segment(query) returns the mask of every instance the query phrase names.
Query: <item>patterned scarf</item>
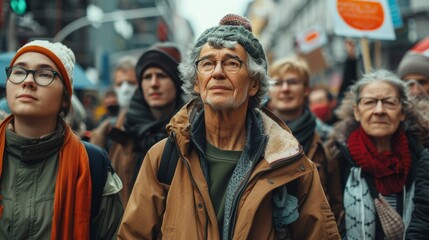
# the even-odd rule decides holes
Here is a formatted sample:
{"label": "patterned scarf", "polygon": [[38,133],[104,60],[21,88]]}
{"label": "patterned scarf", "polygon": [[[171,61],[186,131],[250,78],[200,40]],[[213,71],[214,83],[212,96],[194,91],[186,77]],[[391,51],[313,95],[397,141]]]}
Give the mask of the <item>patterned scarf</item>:
{"label": "patterned scarf", "polygon": [[347,144],[352,158],[358,166],[362,168],[363,171],[371,174],[374,178],[377,191],[384,195],[394,194],[400,192],[405,184],[411,165],[411,156],[408,144],[408,140],[404,131],[400,129],[393,135],[391,140],[392,146],[392,151],[386,151],[379,153],[374,145],[372,140],[364,131],[361,126],[350,134]]}
{"label": "patterned scarf", "polygon": [[345,186],[344,195],[344,205],[347,239],[352,240],[371,239],[375,239],[376,221],[376,212],[373,198],[371,195],[367,182],[361,176],[361,168],[357,167],[352,167]]}
{"label": "patterned scarf", "polygon": [[[59,154],[59,164],[57,177],[55,187],[51,239],[89,239],[90,227],[91,199],[92,188],[91,181],[89,163],[87,154],[85,148],[78,138],[67,125],[63,122],[65,129],[64,143]],[[14,117],[12,114],[0,124],[0,178],[2,173],[4,149],[5,149],[5,140],[7,126],[13,121]],[[0,204],[0,218],[3,211],[3,205]]]}
{"label": "patterned scarf", "polygon": [[[379,213],[379,208],[375,202],[373,197],[370,192],[367,181],[361,176],[361,167],[352,167],[345,186],[343,204],[344,204],[347,239],[351,240],[372,239],[376,239],[376,214],[379,215],[381,222],[384,217],[382,212]],[[390,235],[392,231],[402,236],[403,232],[398,231],[397,224],[402,225],[403,229],[406,230],[410,222],[415,203],[413,202],[415,186],[413,182],[408,192],[405,192],[401,222],[394,220],[388,220],[386,225],[382,223],[383,231],[386,237]],[[396,211],[393,208],[392,211]],[[384,204],[389,204],[385,202]]]}

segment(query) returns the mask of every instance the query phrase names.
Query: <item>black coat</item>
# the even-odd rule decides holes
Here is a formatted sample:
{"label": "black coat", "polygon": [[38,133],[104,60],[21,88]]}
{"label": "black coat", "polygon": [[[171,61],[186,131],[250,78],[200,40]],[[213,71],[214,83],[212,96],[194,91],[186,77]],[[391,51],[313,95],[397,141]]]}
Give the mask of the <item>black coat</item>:
{"label": "black coat", "polygon": [[429,149],[422,152],[420,160],[417,163],[417,169],[415,183],[415,195],[413,200],[415,205],[411,221],[406,233],[406,239],[427,239],[429,235]]}

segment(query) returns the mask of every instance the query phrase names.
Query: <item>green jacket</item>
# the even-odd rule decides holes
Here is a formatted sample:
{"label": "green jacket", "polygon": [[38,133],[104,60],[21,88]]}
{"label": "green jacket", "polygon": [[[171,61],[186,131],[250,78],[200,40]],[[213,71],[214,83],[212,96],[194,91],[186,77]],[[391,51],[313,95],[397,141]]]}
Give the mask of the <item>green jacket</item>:
{"label": "green jacket", "polygon": [[[21,137],[9,130],[6,133],[6,143],[3,162],[3,168],[0,193],[3,197],[2,202],[4,208],[2,217],[0,219],[0,239],[50,239],[51,232],[54,201],[55,181],[57,175],[59,151],[62,145],[63,135],[61,127],[53,133],[41,139],[34,140]],[[122,216],[123,210],[118,193],[122,185],[117,175],[109,172],[107,180],[103,192],[100,209],[97,215],[91,221],[91,230],[96,232],[96,239],[113,239]]]}

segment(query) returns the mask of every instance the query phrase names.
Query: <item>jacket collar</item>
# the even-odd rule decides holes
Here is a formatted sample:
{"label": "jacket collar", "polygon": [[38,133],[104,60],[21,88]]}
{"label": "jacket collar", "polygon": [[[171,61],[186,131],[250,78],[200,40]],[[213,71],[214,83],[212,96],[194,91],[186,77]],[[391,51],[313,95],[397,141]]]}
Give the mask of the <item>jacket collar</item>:
{"label": "jacket collar", "polygon": [[[259,115],[262,130],[261,134],[268,136],[264,151],[262,154],[269,165],[276,164],[280,161],[291,158],[300,154],[303,149],[284,122],[263,106],[261,109],[253,109],[252,111]],[[203,114],[202,110],[194,112],[194,101],[190,100],[186,105],[181,108],[175,116],[173,116],[170,122],[166,127],[168,132],[175,131],[177,138],[177,142],[181,151],[186,153],[189,149],[189,145],[191,136],[191,126],[190,119],[191,114],[194,114],[192,118],[195,119],[199,114]],[[197,133],[193,130],[193,134]],[[259,146],[252,144],[252,146]]]}

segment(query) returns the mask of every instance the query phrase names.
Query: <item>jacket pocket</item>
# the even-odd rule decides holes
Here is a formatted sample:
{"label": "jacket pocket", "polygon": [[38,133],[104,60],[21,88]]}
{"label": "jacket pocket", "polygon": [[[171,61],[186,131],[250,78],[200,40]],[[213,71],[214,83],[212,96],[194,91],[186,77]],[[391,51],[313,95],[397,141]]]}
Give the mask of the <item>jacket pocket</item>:
{"label": "jacket pocket", "polygon": [[321,207],[321,211],[323,216],[323,220],[325,225],[326,233],[328,238],[326,239],[337,239],[338,233],[338,229],[334,214],[333,213],[331,210],[330,206],[326,204],[323,204]]}

